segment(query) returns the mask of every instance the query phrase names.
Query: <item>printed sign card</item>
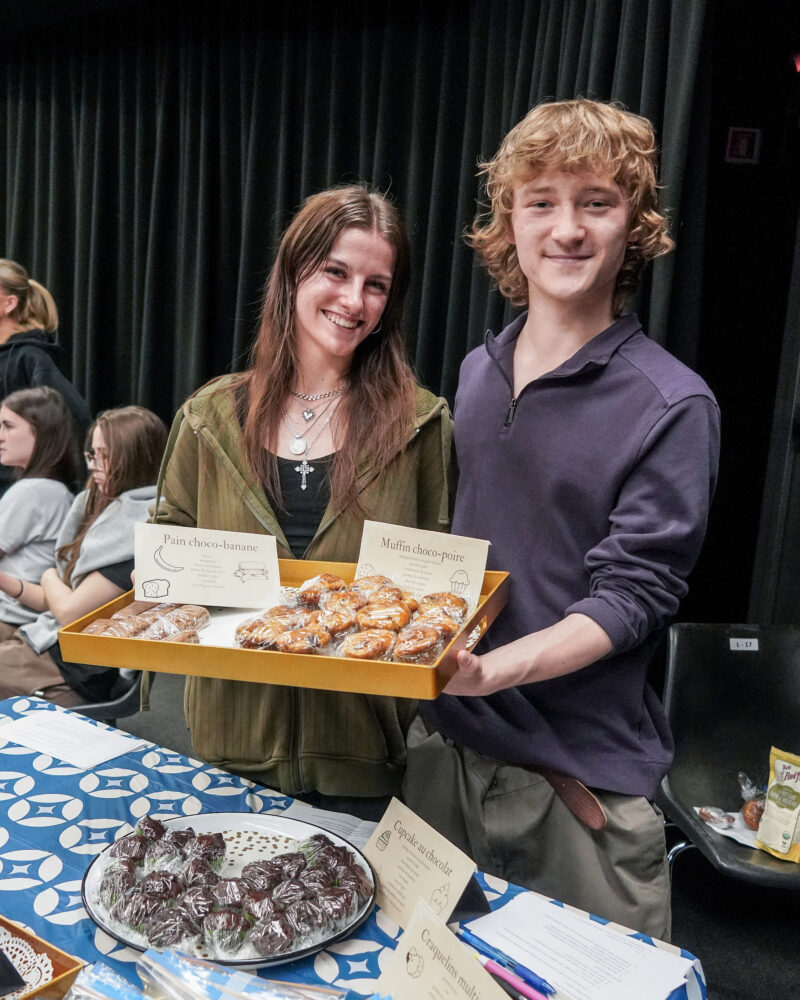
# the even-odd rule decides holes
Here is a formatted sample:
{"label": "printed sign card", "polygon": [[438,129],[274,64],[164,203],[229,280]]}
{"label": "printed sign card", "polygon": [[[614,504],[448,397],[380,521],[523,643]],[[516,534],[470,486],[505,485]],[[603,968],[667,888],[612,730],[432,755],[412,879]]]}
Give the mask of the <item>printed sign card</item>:
{"label": "printed sign card", "polygon": [[425,902],[420,898],[377,983],[377,993],[383,996],[389,995],[395,1000],[507,1000],[507,995],[475,958]]}
{"label": "printed sign card", "polygon": [[280,580],[275,536],[250,533],[181,527],[172,525],[136,523],[135,528],[135,599],[198,604],[206,606],[243,608],[266,608],[280,603]]}
{"label": "printed sign card", "polygon": [[406,927],[418,899],[422,897],[443,922],[449,919],[477,866],[473,861],[394,797],[364,849],[365,855],[373,867],[377,877],[376,902],[401,927]]}
{"label": "printed sign card", "polygon": [[363,530],[356,577],[377,574],[388,576],[400,587],[420,596],[433,592],[452,591],[467,600],[471,613],[479,601],[486,565],[489,541],[370,521],[365,521]]}

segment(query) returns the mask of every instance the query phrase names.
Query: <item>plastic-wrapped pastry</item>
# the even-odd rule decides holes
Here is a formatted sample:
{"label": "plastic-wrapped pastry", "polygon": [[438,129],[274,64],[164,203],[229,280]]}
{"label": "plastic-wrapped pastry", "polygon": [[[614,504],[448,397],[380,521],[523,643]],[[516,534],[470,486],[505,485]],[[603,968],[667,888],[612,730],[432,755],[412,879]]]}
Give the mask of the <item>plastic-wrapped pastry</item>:
{"label": "plastic-wrapped pastry", "polygon": [[407,607],[399,603],[383,603],[370,601],[365,607],[356,612],[357,621],[360,629],[380,628],[397,632],[409,622],[411,616]]}
{"label": "plastic-wrapped pastry", "polygon": [[129,616],[108,620],[102,630],[90,632],[91,627],[97,625],[100,619],[94,620],[83,632],[89,634],[98,634],[105,637],[128,638],[141,635],[147,629],[147,624],[136,616]]}
{"label": "plastic-wrapped pastry", "polygon": [[412,614],[416,612],[419,607],[419,603],[414,595],[409,591],[396,587],[385,586],[377,589],[370,596],[370,603],[374,602],[383,601],[394,603],[400,603],[407,607]]}
{"label": "plastic-wrapped pastry", "polygon": [[242,648],[275,650],[278,637],[288,630],[289,626],[278,619],[259,616],[241,623],[236,629],[234,637],[236,644]]}
{"label": "plastic-wrapped pastry", "polygon": [[331,641],[331,634],[321,627],[310,626],[286,631],[276,638],[276,649],[281,652],[288,653],[300,653],[313,654],[329,645]]}
{"label": "plastic-wrapped pastry", "polygon": [[423,596],[419,603],[419,609],[422,613],[428,608],[434,607],[442,609],[452,618],[459,622],[463,622],[466,616],[468,608],[467,602],[459,596],[451,592],[435,592]]}
{"label": "plastic-wrapped pastry", "polygon": [[311,612],[305,627],[319,627],[325,630],[334,638],[342,636],[356,627],[356,613],[353,609],[343,606],[339,608],[321,609]]}
{"label": "plastic-wrapped pastry", "polygon": [[295,937],[295,932],[284,914],[280,913],[264,921],[260,921],[253,927],[250,937],[250,942],[259,955],[267,957],[284,953],[292,947]]}
{"label": "plastic-wrapped pastry", "polygon": [[205,627],[210,622],[210,614],[207,608],[197,605],[186,604],[188,605],[182,605],[168,612],[164,617],[175,625],[178,630],[192,629],[199,630]]}
{"label": "plastic-wrapped pastry", "polygon": [[442,644],[439,634],[433,627],[422,624],[412,624],[402,629],[398,634],[393,656],[395,660],[408,663],[429,664],[433,663],[441,650]]}
{"label": "plastic-wrapped pastry", "polygon": [[390,586],[395,586],[394,581],[387,577],[379,574],[357,577],[352,584],[352,588],[359,590],[369,598],[372,593],[381,587]]}
{"label": "plastic-wrapped pastry", "polygon": [[[111,617],[113,619],[135,615],[139,615],[147,611],[163,606],[161,602],[143,601],[134,601],[113,613]],[[177,605],[171,604],[166,606],[168,609]]]}
{"label": "plastic-wrapped pastry", "polygon": [[367,604],[367,597],[362,591],[351,588],[345,590],[331,591],[321,596],[320,601],[320,608],[327,610],[338,610],[341,604],[342,605],[356,611]]}
{"label": "plastic-wrapped pastry", "polygon": [[199,644],[200,641],[198,632],[193,628],[184,629],[173,634],[165,636],[162,641],[195,644]]}
{"label": "plastic-wrapped pastry", "polygon": [[249,924],[247,918],[239,911],[229,908],[210,912],[203,920],[203,930],[204,936],[209,945],[219,952],[228,953],[234,953],[241,949]]}
{"label": "plastic-wrapped pastry", "polygon": [[106,628],[115,626],[115,622],[110,619],[99,618],[94,620],[84,627],[81,634],[92,635],[101,635]]}
{"label": "plastic-wrapped pastry", "polygon": [[307,860],[305,854],[299,851],[294,851],[281,854],[272,859],[275,864],[280,866],[281,873],[284,879],[290,879],[294,878],[307,867]]}
{"label": "plastic-wrapped pastry", "polygon": [[286,603],[269,608],[260,615],[261,618],[279,621],[284,624],[286,629],[300,627],[305,624],[309,614],[309,609],[296,604]]}
{"label": "plastic-wrapped pastry", "polygon": [[169,827],[166,831],[163,838],[167,842],[175,844],[184,856],[188,844],[196,835],[194,829],[190,827],[178,829],[180,828]]}
{"label": "plastic-wrapped pastry", "polygon": [[454,637],[462,626],[441,607],[430,606],[420,611],[413,621],[415,625],[423,625],[433,627],[445,643]]}
{"label": "plastic-wrapped pastry", "polygon": [[337,884],[346,888],[353,888],[362,902],[370,898],[373,892],[373,886],[369,878],[361,866],[354,861],[352,863],[340,865],[336,868]]}
{"label": "plastic-wrapped pastry", "polygon": [[390,656],[396,640],[396,633],[387,629],[371,628],[350,634],[343,640],[339,650],[340,656],[352,658],[380,660]]}
{"label": "plastic-wrapped pastry", "polygon": [[335,869],[343,865],[349,865],[355,863],[355,856],[351,850],[343,845],[332,844],[321,849],[318,853],[315,860],[315,866],[324,865]]}
{"label": "plastic-wrapped pastry", "polygon": [[318,607],[323,596],[329,594],[333,591],[339,591],[347,589],[347,583],[340,577],[334,574],[322,573],[303,582],[299,588],[297,593],[299,601],[309,607],[314,608]]}

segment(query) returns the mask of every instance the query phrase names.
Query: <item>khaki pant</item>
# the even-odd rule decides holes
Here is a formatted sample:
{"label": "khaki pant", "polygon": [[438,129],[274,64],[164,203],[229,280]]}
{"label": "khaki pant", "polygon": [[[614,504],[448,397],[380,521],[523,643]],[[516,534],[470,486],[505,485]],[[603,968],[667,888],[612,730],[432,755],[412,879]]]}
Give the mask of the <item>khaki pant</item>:
{"label": "khaki pant", "polygon": [[20,636],[16,627],[0,622],[0,699],[19,696],[37,695],[63,707],[71,707],[86,702],[75,691],[66,684],[55,662],[47,652],[38,655],[27,642]]}
{"label": "khaki pant", "polygon": [[603,831],[592,831],[574,816],[541,775],[488,758],[444,740],[438,732],[429,734],[418,717],[409,730],[407,768],[404,785],[404,800],[411,809],[474,860],[483,871],[662,940],[669,940],[671,925],[670,885],[666,860],[663,817],[658,809],[644,798],[594,790],[608,817]]}

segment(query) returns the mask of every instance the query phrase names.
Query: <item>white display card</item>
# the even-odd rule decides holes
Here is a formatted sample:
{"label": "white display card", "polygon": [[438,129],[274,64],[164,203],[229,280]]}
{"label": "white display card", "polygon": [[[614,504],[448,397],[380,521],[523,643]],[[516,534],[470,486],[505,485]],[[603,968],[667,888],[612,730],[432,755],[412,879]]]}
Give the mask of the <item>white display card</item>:
{"label": "white display card", "polygon": [[280,603],[280,579],[275,536],[261,534],[193,528],[170,525],[136,523],[135,528],[135,596],[137,600],[162,601],[209,606],[245,608],[266,608]]}
{"label": "white display card", "polygon": [[363,850],[377,876],[376,902],[399,926],[406,927],[418,898],[422,898],[443,921],[449,919],[477,866],[474,861],[456,847],[397,799],[393,798]]}
{"label": "white display card", "polygon": [[405,929],[378,980],[377,991],[382,996],[390,996],[395,1000],[507,1000],[507,995],[466,948],[423,900],[419,899]]}
{"label": "white display card", "polygon": [[450,591],[466,599],[471,613],[479,601],[487,560],[489,541],[371,521],[364,522],[356,577],[380,574],[389,577],[400,587],[419,597],[432,592]]}

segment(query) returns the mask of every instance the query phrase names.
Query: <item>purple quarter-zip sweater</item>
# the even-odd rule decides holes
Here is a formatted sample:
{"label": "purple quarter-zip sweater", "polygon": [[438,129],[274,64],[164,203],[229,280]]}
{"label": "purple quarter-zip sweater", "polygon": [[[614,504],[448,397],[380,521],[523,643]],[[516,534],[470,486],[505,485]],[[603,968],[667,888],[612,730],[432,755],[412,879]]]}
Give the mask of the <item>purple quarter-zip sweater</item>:
{"label": "purple quarter-zip sweater", "polygon": [[661,630],[674,616],[702,544],[716,480],[719,452],[719,409],[704,381],[644,334],[636,315],[627,315],[596,336],[559,368],[527,384],[514,400],[512,372],[514,344],[527,317],[524,313],[494,339],[491,335],[463,361],[455,404],[455,437],[460,474],[452,532],[491,540],[488,568],[510,571],[510,600],[489,631],[479,652],[500,646],[578,612],[595,620],[607,633],[614,647],[604,659],[566,676],[502,691],[486,698],[442,696],[422,709],[427,721],[456,742],[508,763],[551,767],[578,778],[591,787],[651,798],[672,760],[673,745],[662,707],[645,676]]}

